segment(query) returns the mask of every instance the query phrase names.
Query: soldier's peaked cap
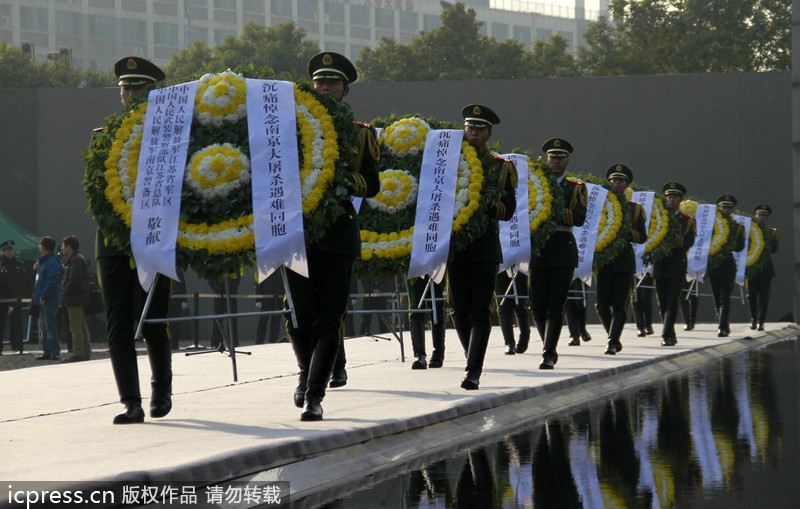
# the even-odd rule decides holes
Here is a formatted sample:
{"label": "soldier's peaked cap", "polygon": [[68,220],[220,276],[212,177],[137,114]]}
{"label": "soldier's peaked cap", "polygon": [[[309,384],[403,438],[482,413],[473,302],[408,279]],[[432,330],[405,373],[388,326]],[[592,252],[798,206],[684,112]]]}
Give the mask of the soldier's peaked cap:
{"label": "soldier's peaked cap", "polygon": [[500,123],[500,118],[493,110],[486,106],[478,104],[470,104],[463,107],[461,112],[466,126],[479,127],[490,127]]}
{"label": "soldier's peaked cap", "polygon": [[1,243],[0,246],[0,250],[4,250],[8,248],[14,248],[15,244],[15,240],[7,240]]}
{"label": "soldier's peaked cap", "polygon": [[613,165],[607,169],[606,176],[607,180],[611,180],[613,178],[619,178],[626,179],[629,184],[633,181],[633,174],[629,167],[625,166],[627,165],[617,163]]}
{"label": "soldier's peaked cap", "polygon": [[768,216],[772,214],[772,210],[770,206],[766,204],[758,204],[754,209],[754,214],[762,213]]}
{"label": "soldier's peaked cap", "polygon": [[687,191],[685,187],[681,184],[677,182],[671,181],[664,184],[662,190],[665,195],[676,194],[681,196],[685,195]]}
{"label": "soldier's peaked cap", "polygon": [[349,84],[357,81],[358,75],[354,65],[347,57],[338,53],[329,51],[325,51],[312,56],[308,63],[308,71],[312,80],[323,79],[331,79],[342,80]]}
{"label": "soldier's peaked cap", "polygon": [[544,142],[542,146],[542,150],[547,156],[567,157],[574,151],[573,146],[567,141],[561,138],[551,138]]}
{"label": "soldier's peaked cap", "polygon": [[716,201],[718,205],[726,206],[730,206],[732,207],[737,205],[737,200],[733,195],[727,194],[723,194],[718,197]]}
{"label": "soldier's peaked cap", "polygon": [[134,56],[120,58],[115,64],[114,69],[115,74],[119,80],[118,86],[127,85],[134,86],[148,84],[152,84],[165,79],[165,74],[159,67],[145,58]]}

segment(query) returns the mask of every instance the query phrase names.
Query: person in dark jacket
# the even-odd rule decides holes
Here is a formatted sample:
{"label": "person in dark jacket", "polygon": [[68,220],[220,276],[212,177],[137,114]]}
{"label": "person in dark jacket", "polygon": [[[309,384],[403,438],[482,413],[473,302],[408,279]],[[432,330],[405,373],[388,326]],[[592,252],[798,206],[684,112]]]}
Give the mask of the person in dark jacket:
{"label": "person in dark jacket", "polygon": [[6,240],[0,246],[2,250],[2,257],[0,257],[0,351],[2,351],[2,334],[5,330],[6,321],[8,321],[9,327],[8,337],[12,351],[21,351],[23,334],[22,319],[22,298],[27,298],[30,294],[27,288],[27,277],[25,264],[15,257],[15,240]]}
{"label": "person in dark jacket", "polygon": [[771,291],[771,282],[775,275],[775,271],[771,256],[777,251],[780,240],[778,229],[765,226],[767,221],[772,212],[771,206],[761,203],[754,208],[754,224],[750,228],[761,228],[763,233],[767,259],[761,269],[746,281],[747,297],[751,314],[751,329],[764,330],[764,324]]}
{"label": "person in dark jacket", "polygon": [[40,255],[35,265],[36,271],[36,278],[33,301],[38,312],[38,322],[43,353],[35,360],[59,360],[60,348],[57,321],[57,313],[59,306],[60,285],[62,272],[62,266],[54,253],[56,245],[55,239],[49,236],[41,237],[38,247]]}
{"label": "person in dark jacket", "polygon": [[744,227],[733,220],[731,216],[737,201],[733,195],[725,194],[717,198],[718,210],[729,223],[730,230],[727,241],[726,252],[722,261],[712,268],[708,269],[707,276],[710,281],[719,323],[718,328],[718,337],[728,337],[730,333],[729,315],[730,311],[730,296],[734,288],[736,275],[736,264],[732,253],[743,251],[745,244]]}
{"label": "person in dark jacket", "polygon": [[63,362],[75,362],[89,360],[91,353],[91,341],[86,319],[86,314],[85,310],[89,303],[89,285],[90,279],[88,261],[84,255],[79,252],[79,242],[76,236],[67,236],[62,241],[61,247],[63,254],[62,258],[64,269],[61,280],[60,293],[60,304],[66,308],[73,347],[73,355],[66,358]]}
{"label": "person in dark jacket", "polygon": [[611,185],[611,190],[624,201],[623,214],[632,216],[632,223],[628,231],[619,232],[626,241],[624,248],[611,261],[597,269],[596,284],[596,310],[608,335],[607,347],[604,354],[613,355],[622,350],[621,336],[627,317],[626,308],[631,289],[633,274],[635,270],[635,256],[631,243],[643,244],[646,240],[645,213],[641,204],[625,200],[624,192],[633,179],[633,172],[624,164],[614,164],[607,170],[606,177]]}
{"label": "person in dark jacket", "polygon": [[[287,278],[297,320],[297,326],[287,317],[286,328],[300,369],[299,382],[294,394],[295,405],[302,408],[301,420],[310,421],[323,420],[322,402],[341,345],[341,330],[349,299],[353,263],[361,252],[359,226],[350,196],[371,197],[377,194],[380,188],[377,166],[379,156],[374,127],[362,126],[362,136],[367,140],[362,144],[359,162],[358,173],[354,175],[347,195],[342,197],[344,212],[329,226],[321,239],[313,244],[306,245],[309,277],[304,277],[292,271],[287,271]],[[349,85],[357,80],[356,68],[345,56],[333,52],[322,52],[310,58],[308,68],[315,92],[323,102],[333,98],[344,99],[349,92]]]}
{"label": "person in dark jacket", "polygon": [[678,182],[668,182],[662,188],[670,215],[670,222],[677,222],[678,230],[668,255],[654,262],[653,269],[657,296],[663,325],[661,345],[666,346],[672,346],[678,343],[674,326],[677,316],[677,312],[687,272],[687,251],[694,243],[696,235],[696,227],[695,220],[680,211],[680,204],[686,192],[686,188]]}
{"label": "person in dark jacket", "polygon": [[[502,251],[499,236],[499,220],[508,221],[516,211],[516,197],[515,192],[518,181],[516,169],[513,163],[504,159],[496,158],[499,178],[495,184],[501,192],[500,200],[487,208],[488,224],[485,232],[479,237],[472,239],[466,248],[456,251],[451,247],[447,271],[448,296],[452,307],[452,315],[458,337],[468,360],[461,386],[465,390],[478,390],[491,328],[491,307],[494,295],[494,288],[499,265],[502,261]],[[501,121],[494,111],[484,105],[470,104],[461,109],[464,120],[464,140],[479,148],[484,147],[492,134],[492,127]]]}

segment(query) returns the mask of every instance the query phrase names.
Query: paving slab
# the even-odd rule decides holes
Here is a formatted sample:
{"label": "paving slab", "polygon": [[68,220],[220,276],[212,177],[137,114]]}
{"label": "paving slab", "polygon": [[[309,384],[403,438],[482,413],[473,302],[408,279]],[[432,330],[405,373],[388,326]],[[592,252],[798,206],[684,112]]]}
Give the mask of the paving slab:
{"label": "paving slab", "polygon": [[[655,377],[671,375],[712,360],[774,342],[798,337],[797,325],[777,322],[762,332],[750,331],[748,324],[734,324],[729,338],[717,338],[715,324],[698,324],[694,331],[680,331],[678,346],[662,347],[658,335],[639,338],[630,326],[622,335],[623,351],[614,356],[603,355],[605,344],[600,326],[589,326],[593,340],[571,348],[563,338],[555,371],[538,370],[542,342],[533,342],[525,355],[506,355],[499,327],[492,331],[479,391],[465,391],[459,387],[466,362],[454,330],[447,330],[444,368],[411,371],[411,358],[402,363],[399,343],[389,336],[352,338],[346,341],[349,381],[345,387],[329,390],[323,403],[324,421],[303,423],[292,399],[298,371],[289,343],[239,347],[251,355],[236,355],[237,381],[233,380],[232,359],[219,352],[187,356],[182,352],[173,354],[173,411],[163,419],[149,419],[141,425],[113,426],[110,421],[120,408],[109,359],[67,364],[54,364],[0,372],[3,401],[0,411],[0,480],[10,482],[36,481],[53,483],[61,489],[94,489],[120,482],[174,481],[203,486],[234,479],[257,483],[289,481],[292,499],[310,507],[335,491],[361,485],[365,478],[443,451],[483,435],[586,404],[621,389],[652,382]],[[149,405],[149,367],[146,357],[138,357],[144,409]]]}

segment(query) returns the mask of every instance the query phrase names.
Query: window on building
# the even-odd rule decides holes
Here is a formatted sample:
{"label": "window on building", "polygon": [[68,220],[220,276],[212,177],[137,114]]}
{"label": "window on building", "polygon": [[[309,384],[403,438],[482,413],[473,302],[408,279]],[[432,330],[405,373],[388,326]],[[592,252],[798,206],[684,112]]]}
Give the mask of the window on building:
{"label": "window on building", "polygon": [[394,30],[394,10],[391,9],[375,8],[375,27],[381,29]]}
{"label": "window on building", "polygon": [[121,37],[123,41],[137,43],[143,45],[147,43],[147,31],[146,24],[144,21],[129,19],[120,19],[120,25]]}
{"label": "window on building", "polygon": [[419,31],[418,24],[418,17],[416,13],[410,12],[400,12],[399,27],[401,31],[411,32],[415,33]]}
{"label": "window on building", "polygon": [[297,10],[298,18],[303,19],[315,20],[318,19],[317,4],[317,0],[297,0]]}
{"label": "window on building", "polygon": [[157,23],[153,23],[153,31],[154,43],[158,45],[171,46],[178,46],[178,28],[176,24],[162,23],[155,22]]}
{"label": "window on building", "polygon": [[271,0],[270,11],[272,15],[290,17],[292,14],[292,7],[291,0]]}
{"label": "window on building", "polygon": [[492,31],[492,36],[499,41],[505,40],[509,38],[509,27],[507,24],[499,23],[492,23],[491,29]]}
{"label": "window on building", "polygon": [[236,31],[222,30],[214,30],[214,45],[220,45],[224,41],[225,37],[229,36],[236,37],[237,35]]}
{"label": "window on building", "polygon": [[350,58],[354,63],[358,59],[361,52],[366,46],[362,45],[351,44],[350,47]]}
{"label": "window on building", "polygon": [[325,45],[325,51],[331,51],[339,53],[344,55],[345,49],[345,44],[337,42],[327,42],[323,45]]}
{"label": "window on building", "polygon": [[370,18],[369,16],[370,12],[369,7],[353,5],[351,3],[350,10],[350,21],[352,25],[365,26],[370,26]]}
{"label": "window on building", "polygon": [[423,31],[429,31],[439,27],[441,24],[439,16],[435,15],[427,14],[423,14]]}
{"label": "window on building", "polygon": [[10,28],[10,23],[11,7],[8,5],[0,5],[0,28]]}
{"label": "window on building", "polygon": [[242,7],[244,12],[253,13],[257,13],[261,14],[265,13],[265,0],[242,0]]}
{"label": "window on building", "polygon": [[513,38],[526,45],[531,42],[531,35],[529,27],[519,26],[513,26]]}
{"label": "window on building", "polygon": [[195,40],[206,41],[208,36],[208,32],[207,28],[201,27],[193,27],[195,26],[189,28],[188,33],[189,40],[188,43],[190,43]]}
{"label": "window on building", "polygon": [[236,0],[214,0],[214,7],[218,9],[223,9],[236,11],[237,6],[236,5]]}
{"label": "window on building", "polygon": [[60,35],[75,36],[81,35],[80,24],[80,15],[77,13],[59,11],[55,11],[55,19],[56,33]]}
{"label": "window on building", "polygon": [[90,37],[105,39],[115,39],[115,18],[104,16],[89,16],[89,33]]}
{"label": "window on building", "polygon": [[43,8],[24,7],[20,7],[20,28],[24,30],[28,30],[46,32],[48,31],[47,10]]}
{"label": "window on building", "polygon": [[545,40],[552,36],[553,34],[552,30],[546,29],[541,29],[541,28],[536,30],[536,39],[540,39]]}
{"label": "window on building", "polygon": [[334,23],[345,23],[344,4],[340,3],[329,2],[325,2],[324,7],[325,18],[325,22]]}

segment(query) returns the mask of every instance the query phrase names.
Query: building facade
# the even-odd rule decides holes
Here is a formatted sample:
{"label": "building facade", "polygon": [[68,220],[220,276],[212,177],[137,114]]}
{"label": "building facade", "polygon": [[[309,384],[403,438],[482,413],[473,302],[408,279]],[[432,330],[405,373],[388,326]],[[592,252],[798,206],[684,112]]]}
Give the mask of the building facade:
{"label": "building facade", "polygon": [[[384,36],[406,45],[420,33],[439,27],[441,10],[455,3],[439,0],[0,0],[0,39],[33,53],[39,61],[58,55],[68,55],[76,68],[108,69],[120,55],[132,54],[144,56],[161,65],[166,65],[172,55],[195,40],[202,40],[212,47],[220,44],[227,35],[237,36],[246,23],[271,26],[291,21],[306,30],[308,38],[325,50],[340,52],[355,60],[364,47],[376,48]],[[522,0],[466,0],[467,7],[476,9],[478,20],[484,22],[482,32],[499,40],[516,39],[527,46],[534,40],[561,34],[570,42],[570,52],[582,43],[582,35],[590,21],[608,13],[608,0],[600,0],[592,5],[597,9],[586,9],[586,0],[575,0],[570,5]]]}

